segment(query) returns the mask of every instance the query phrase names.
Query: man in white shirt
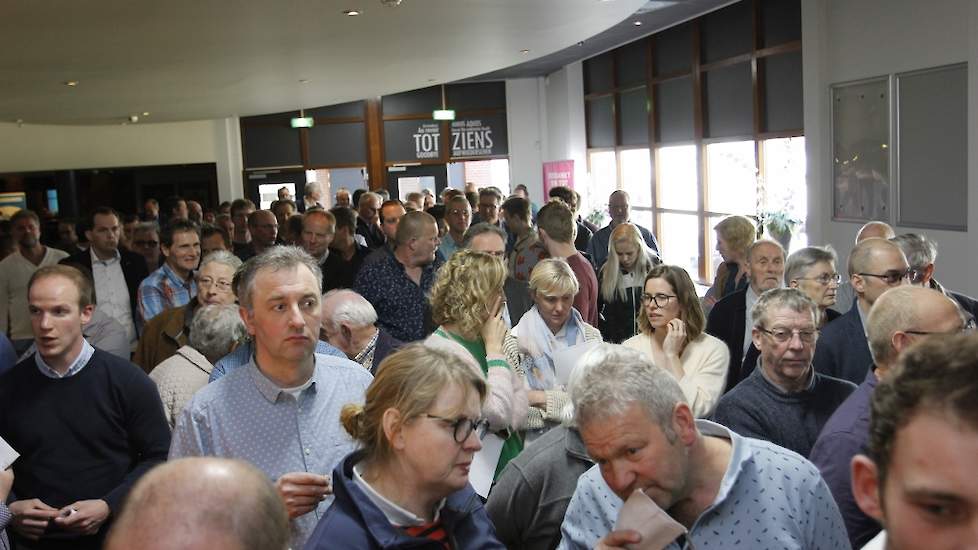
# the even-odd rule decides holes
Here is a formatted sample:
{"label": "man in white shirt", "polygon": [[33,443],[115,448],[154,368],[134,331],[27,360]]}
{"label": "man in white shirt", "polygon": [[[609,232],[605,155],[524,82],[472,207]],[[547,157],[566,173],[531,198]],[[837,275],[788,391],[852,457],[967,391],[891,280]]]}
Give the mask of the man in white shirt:
{"label": "man in white shirt", "polygon": [[69,255],[64,251],[44,246],[40,242],[40,220],[36,213],[30,210],[23,209],[11,216],[11,231],[17,248],[11,255],[0,261],[0,331],[7,333],[18,354],[26,350],[34,340],[28,311],[27,290],[29,279],[37,269],[44,266],[53,265]]}

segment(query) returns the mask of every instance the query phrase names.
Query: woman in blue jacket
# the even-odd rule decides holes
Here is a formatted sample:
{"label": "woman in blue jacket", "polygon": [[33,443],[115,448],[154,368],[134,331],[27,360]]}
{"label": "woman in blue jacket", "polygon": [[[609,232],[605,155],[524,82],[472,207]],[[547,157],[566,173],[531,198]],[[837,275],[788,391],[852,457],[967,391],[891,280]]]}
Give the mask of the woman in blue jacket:
{"label": "woman in blue jacket", "polygon": [[307,543],[306,550],[341,548],[354,550],[403,548],[440,550],[503,549],[479,497],[467,483],[474,455],[482,448],[480,438],[487,426],[480,413],[486,396],[486,384],[481,374],[449,353],[414,343],[387,357],[378,368],[378,374],[367,391],[365,405],[345,405],[340,419],[345,429],[359,442],[359,450],[345,457],[333,472],[334,502]]}

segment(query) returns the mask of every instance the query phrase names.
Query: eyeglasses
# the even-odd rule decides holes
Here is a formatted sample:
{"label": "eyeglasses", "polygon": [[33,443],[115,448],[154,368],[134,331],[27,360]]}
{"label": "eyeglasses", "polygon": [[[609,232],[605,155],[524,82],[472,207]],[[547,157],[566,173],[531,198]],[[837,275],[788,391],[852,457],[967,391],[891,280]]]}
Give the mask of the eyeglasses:
{"label": "eyeglasses", "polygon": [[771,336],[777,343],[787,343],[797,334],[802,343],[809,344],[813,343],[818,332],[816,329],[795,329],[791,330],[782,328],[777,328],[769,330],[762,327],[755,327],[759,330]]}
{"label": "eyeglasses", "polygon": [[827,273],[821,275],[817,277],[796,277],[795,280],[813,280],[820,284],[824,286],[829,284],[833,282],[837,284],[841,282],[842,278],[839,273],[827,274]]}
{"label": "eyeglasses", "polygon": [[643,304],[647,305],[650,303],[654,303],[656,307],[661,308],[667,307],[673,299],[677,297],[674,295],[669,295],[660,293],[652,295],[646,293],[641,295],[641,300]]}
{"label": "eyeglasses", "polygon": [[856,274],[863,276],[869,276],[882,279],[889,285],[895,284],[904,279],[914,279],[917,275],[917,271],[911,268],[907,268],[906,270],[889,270],[882,274],[865,273],[861,272]]}
{"label": "eyeglasses", "polygon": [[210,288],[212,285],[216,285],[217,289],[221,291],[226,292],[230,291],[232,286],[230,282],[226,280],[219,280],[215,281],[209,277],[204,277],[197,280],[198,287]]}
{"label": "eyeglasses", "polygon": [[426,413],[421,415],[422,416],[442,421],[452,428],[454,440],[458,443],[463,443],[474,430],[477,437],[481,440],[488,430],[489,424],[488,420],[482,419],[471,419],[464,417],[452,419]]}
{"label": "eyeglasses", "polygon": [[453,215],[470,215],[470,213],[468,210],[458,209],[452,209],[447,212],[448,214]]}
{"label": "eyeglasses", "polygon": [[962,333],[968,333],[975,330],[976,326],[976,322],[974,318],[971,318],[959,328],[945,332],[911,330],[905,330],[903,333],[915,335],[952,335]]}
{"label": "eyeglasses", "polygon": [[159,242],[155,240],[136,240],[132,242],[135,246],[146,247],[155,247],[159,245]]}

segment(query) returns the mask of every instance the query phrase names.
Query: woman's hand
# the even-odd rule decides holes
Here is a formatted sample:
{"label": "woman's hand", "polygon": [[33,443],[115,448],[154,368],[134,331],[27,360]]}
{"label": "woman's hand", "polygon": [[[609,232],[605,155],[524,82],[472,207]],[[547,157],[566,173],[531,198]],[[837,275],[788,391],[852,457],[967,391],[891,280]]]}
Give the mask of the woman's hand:
{"label": "woman's hand", "polygon": [[685,324],[682,319],[677,318],[670,321],[666,326],[668,331],[663,343],[663,352],[670,358],[679,358],[685,345],[686,339],[686,335]]}
{"label": "woman's hand", "polygon": [[545,391],[539,390],[531,390],[527,392],[527,396],[529,405],[539,408],[546,408],[547,400],[547,396]]}
{"label": "woman's hand", "polygon": [[492,307],[488,309],[489,315],[481,330],[481,335],[486,348],[487,355],[502,355],[503,341],[508,331],[502,316],[502,306],[504,302],[501,295],[494,300]]}

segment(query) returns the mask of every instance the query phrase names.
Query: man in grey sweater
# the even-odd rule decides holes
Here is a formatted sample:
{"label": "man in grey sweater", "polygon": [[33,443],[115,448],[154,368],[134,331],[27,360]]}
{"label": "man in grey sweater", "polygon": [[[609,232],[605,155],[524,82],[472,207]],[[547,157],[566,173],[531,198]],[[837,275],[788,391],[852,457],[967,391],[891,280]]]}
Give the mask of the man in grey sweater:
{"label": "man in grey sweater", "polygon": [[817,306],[798,289],[773,289],[761,295],[751,312],[753,343],[760,351],[760,368],[720,399],[713,419],[741,435],[766,440],[807,457],[821,429],[835,410],[857,387],[852,383],[820,374],[814,371],[812,364],[817,337]]}

